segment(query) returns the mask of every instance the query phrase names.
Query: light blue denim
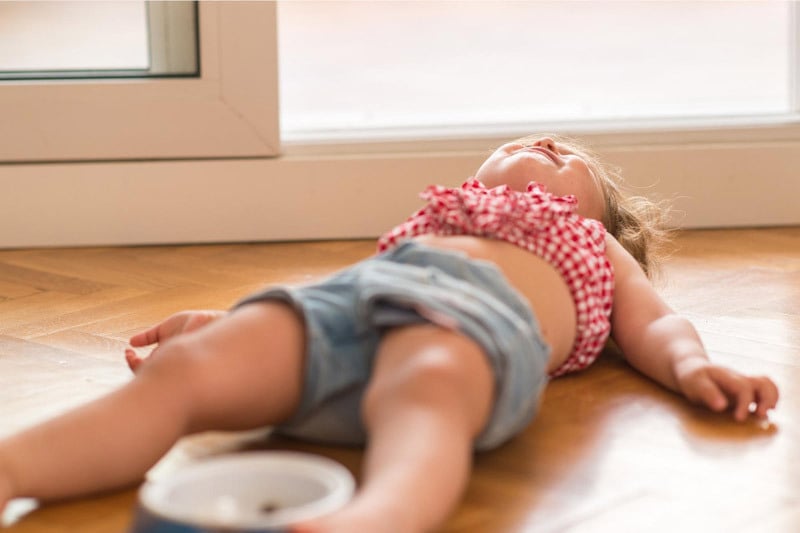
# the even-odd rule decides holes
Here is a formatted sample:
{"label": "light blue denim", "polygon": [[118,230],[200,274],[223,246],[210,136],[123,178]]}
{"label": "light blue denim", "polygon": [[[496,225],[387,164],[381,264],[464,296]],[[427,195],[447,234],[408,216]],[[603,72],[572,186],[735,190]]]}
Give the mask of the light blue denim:
{"label": "light blue denim", "polygon": [[388,328],[419,323],[436,323],[459,330],[483,348],[494,372],[495,400],[491,417],[474,444],[475,450],[486,450],[499,446],[526,427],[536,412],[540,395],[546,384],[549,349],[542,338],[537,321],[527,303],[507,281],[499,269],[488,261],[471,259],[464,253],[429,247],[410,240],[394,249],[356,264],[318,283],[304,286],[271,288],[248,297],[236,305],[268,300],[282,301],[293,307],[304,318],[307,338],[307,357],[303,397],[297,411],[289,421],[276,428],[277,432],[298,438],[331,444],[362,445],[367,439],[361,416],[361,399],[370,378],[374,355],[383,335]]}

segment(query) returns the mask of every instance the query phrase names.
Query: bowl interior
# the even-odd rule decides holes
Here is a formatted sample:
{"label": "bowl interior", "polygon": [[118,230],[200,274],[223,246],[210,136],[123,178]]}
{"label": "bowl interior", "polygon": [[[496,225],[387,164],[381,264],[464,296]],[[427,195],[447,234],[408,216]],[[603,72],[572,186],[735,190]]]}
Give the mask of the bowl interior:
{"label": "bowl interior", "polygon": [[352,495],[355,484],[349,471],[334,461],[312,455],[289,452],[262,452],[236,455],[208,460],[188,467],[163,480],[145,484],[139,495],[144,509],[171,520],[207,526],[218,525],[244,527],[260,527],[284,525],[330,512],[345,504]]}

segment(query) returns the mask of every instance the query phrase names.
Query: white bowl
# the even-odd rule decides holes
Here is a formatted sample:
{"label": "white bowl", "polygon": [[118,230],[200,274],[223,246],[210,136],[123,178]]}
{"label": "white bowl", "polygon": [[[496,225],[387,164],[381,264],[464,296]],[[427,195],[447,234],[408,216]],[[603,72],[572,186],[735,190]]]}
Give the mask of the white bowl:
{"label": "white bowl", "polygon": [[338,463],[324,457],[294,452],[271,452],[250,452],[218,457],[191,465],[166,478],[145,483],[139,493],[140,508],[132,532],[137,533],[164,531],[206,531],[218,529],[237,531],[277,531],[290,525],[335,511],[349,501],[355,489],[355,482],[349,471]]}

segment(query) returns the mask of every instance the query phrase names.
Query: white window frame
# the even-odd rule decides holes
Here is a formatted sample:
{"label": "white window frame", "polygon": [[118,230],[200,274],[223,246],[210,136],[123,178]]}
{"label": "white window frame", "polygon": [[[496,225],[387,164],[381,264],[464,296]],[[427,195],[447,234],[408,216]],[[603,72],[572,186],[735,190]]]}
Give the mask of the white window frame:
{"label": "white window frame", "polygon": [[275,6],[268,3],[227,3],[205,2],[199,6],[200,77],[194,78],[137,78],[46,81],[28,80],[0,83],[0,162],[19,162],[156,159],[243,157],[276,155],[279,151],[277,73],[275,68],[253,68],[253,65],[277,65],[277,52],[273,35],[263,29],[275,27]]}
{"label": "white window frame", "polygon": [[[679,224],[686,227],[754,226],[800,224],[800,121],[797,114],[713,120],[567,124],[536,124],[517,130],[501,126],[481,131],[396,131],[379,138],[373,133],[351,132],[336,139],[311,137],[277,140],[277,114],[273,98],[264,88],[277,86],[275,9],[272,3],[201,3],[202,89],[193,94],[197,101],[229,117],[241,138],[229,139],[218,132],[186,132],[212,152],[182,148],[179,156],[163,154],[161,146],[152,146],[149,155],[118,155],[104,162],[92,146],[79,157],[62,155],[71,145],[34,137],[40,154],[62,153],[57,162],[20,162],[21,145],[0,157],[12,163],[0,163],[0,247],[116,245],[374,237],[418,207],[417,192],[430,183],[457,184],[472,173],[493,146],[517,135],[537,131],[558,131],[586,138],[605,157],[625,170],[629,184],[648,194],[674,199]],[[132,139],[151,127],[129,112],[119,118]],[[100,82],[67,92],[80,101],[91,101]],[[214,128],[202,119],[175,116],[165,109],[170,122],[186,120],[192,128]],[[165,94],[174,99],[186,97],[177,80],[165,80]],[[256,82],[228,87],[231,71]],[[0,109],[10,110],[16,102],[0,90]],[[71,129],[43,116],[37,127]],[[107,147],[118,152],[128,139],[118,139]],[[255,45],[247,44],[247,31],[260,35]],[[110,112],[110,102],[100,108]],[[156,99],[157,91],[146,93]]]}

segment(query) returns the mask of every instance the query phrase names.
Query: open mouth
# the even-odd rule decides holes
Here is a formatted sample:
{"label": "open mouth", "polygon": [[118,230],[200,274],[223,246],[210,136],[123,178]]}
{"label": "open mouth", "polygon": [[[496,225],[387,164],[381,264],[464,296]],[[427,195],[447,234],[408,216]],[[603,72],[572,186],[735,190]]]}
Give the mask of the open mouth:
{"label": "open mouth", "polygon": [[544,148],[533,146],[527,146],[518,151],[525,151],[539,153],[545,155],[549,159],[555,164],[560,166],[561,162],[560,159],[551,151]]}

